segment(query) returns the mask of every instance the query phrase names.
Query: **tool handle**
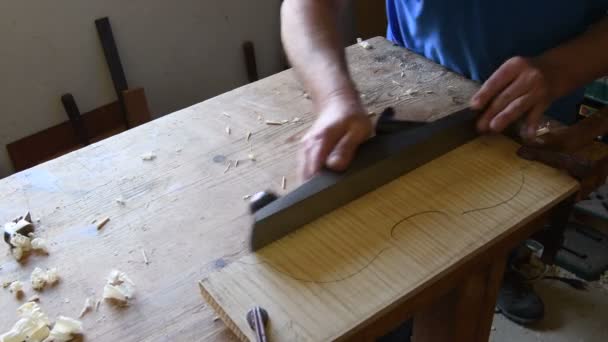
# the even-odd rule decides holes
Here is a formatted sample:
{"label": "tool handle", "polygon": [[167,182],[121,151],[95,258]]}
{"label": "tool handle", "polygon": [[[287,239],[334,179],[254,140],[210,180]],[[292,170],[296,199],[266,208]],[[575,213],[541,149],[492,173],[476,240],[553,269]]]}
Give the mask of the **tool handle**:
{"label": "tool handle", "polygon": [[89,144],[88,134],[85,128],[83,120],[80,112],[74,98],[72,94],[68,93],[61,96],[61,101],[63,105],[74,131],[77,138],[80,143],[85,146]]}
{"label": "tool handle", "polygon": [[267,342],[267,338],[265,329],[265,325],[262,312],[261,311],[260,307],[256,307],[255,309],[254,307],[254,317],[256,338],[257,342]]}

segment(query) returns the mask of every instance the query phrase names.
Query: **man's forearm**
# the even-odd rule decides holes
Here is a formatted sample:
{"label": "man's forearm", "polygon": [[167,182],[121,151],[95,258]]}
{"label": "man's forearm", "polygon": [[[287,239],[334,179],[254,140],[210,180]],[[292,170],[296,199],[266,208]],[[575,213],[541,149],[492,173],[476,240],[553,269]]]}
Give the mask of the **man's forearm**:
{"label": "man's forearm", "polygon": [[606,17],[591,27],[586,32],[575,38],[546,52],[538,58],[544,67],[549,68],[550,77],[550,81],[554,82],[555,97],[560,97],[566,95],[574,90],[587,84],[597,78],[603,76],[608,75],[608,17]]}
{"label": "man's forearm", "polygon": [[346,1],[314,0],[286,0],[281,9],[282,23],[282,39],[288,56],[297,73],[307,90],[314,99],[314,103],[318,106],[330,101],[335,97],[340,97],[349,101],[358,102],[358,97],[348,71],[340,36],[337,26],[339,12]]}

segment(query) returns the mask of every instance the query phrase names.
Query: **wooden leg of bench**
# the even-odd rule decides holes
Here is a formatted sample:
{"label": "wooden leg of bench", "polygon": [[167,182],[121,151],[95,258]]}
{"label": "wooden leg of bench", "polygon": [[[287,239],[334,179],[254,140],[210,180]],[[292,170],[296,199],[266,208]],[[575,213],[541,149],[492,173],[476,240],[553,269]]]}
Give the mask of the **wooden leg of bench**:
{"label": "wooden leg of bench", "polygon": [[496,299],[501,283],[505,265],[505,257],[479,272],[472,274],[456,288],[440,298],[427,308],[414,316],[414,342],[458,341],[488,341],[493,317]]}

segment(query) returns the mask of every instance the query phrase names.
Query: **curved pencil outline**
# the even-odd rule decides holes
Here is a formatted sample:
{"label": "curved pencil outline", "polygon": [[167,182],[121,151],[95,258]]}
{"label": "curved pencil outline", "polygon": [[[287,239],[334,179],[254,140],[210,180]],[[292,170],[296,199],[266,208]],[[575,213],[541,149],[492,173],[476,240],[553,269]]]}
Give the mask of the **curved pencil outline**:
{"label": "curved pencil outline", "polygon": [[399,240],[394,236],[394,233],[398,226],[402,223],[415,217],[422,215],[434,213],[439,214],[441,214],[445,216],[449,216],[448,214],[442,211],[436,210],[427,210],[425,211],[417,212],[399,220],[391,227],[390,233],[390,237],[395,240]]}
{"label": "curved pencil outline", "polygon": [[[281,274],[292,279],[306,283],[327,284],[340,282],[351,278],[359,274],[365,270],[385,252],[396,246],[388,246],[383,248],[363,266],[356,271],[341,278],[330,280],[314,280],[298,277],[282,269],[270,262],[265,260],[258,263],[248,263],[241,260],[235,260],[239,263],[251,266],[265,264]],[[460,213],[460,215],[465,215],[474,212],[486,210],[495,208],[505,204],[511,201],[521,193],[525,184],[525,173],[521,170],[521,182],[517,191],[508,198],[490,206],[466,210]],[[396,241],[399,240],[393,235],[400,224],[415,217],[432,213],[436,214],[440,214],[446,217],[451,215],[441,210],[426,210],[411,214],[406,217],[399,220],[391,226],[390,234],[390,238]],[[455,213],[454,215],[459,215]]]}
{"label": "curved pencil outline", "polygon": [[511,201],[517,197],[522,191],[525,184],[525,174],[522,170],[521,173],[521,182],[518,190],[507,199],[504,200],[494,205],[485,207],[466,210],[461,213],[461,215],[464,215],[479,211],[481,211],[495,208],[505,204]]}

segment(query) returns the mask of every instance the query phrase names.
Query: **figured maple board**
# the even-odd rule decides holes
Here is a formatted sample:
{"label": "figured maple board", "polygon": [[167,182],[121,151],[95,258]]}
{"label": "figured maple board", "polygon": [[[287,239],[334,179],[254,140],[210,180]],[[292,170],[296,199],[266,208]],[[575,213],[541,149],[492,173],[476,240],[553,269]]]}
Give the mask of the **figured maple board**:
{"label": "figured maple board", "polygon": [[[118,310],[107,305],[83,318],[86,339],[93,341],[186,341],[231,340],[233,336],[220,321],[214,320],[215,312],[201,300],[198,282],[214,270],[231,263],[246,253],[250,217],[243,196],[265,189],[283,193],[296,188],[296,155],[299,140],[315,118],[310,100],[306,99],[292,71],[286,71],[168,115],[0,181],[0,225],[30,209],[34,218],[41,218],[38,233],[50,242],[50,256],[34,256],[23,264],[18,264],[8,255],[6,247],[0,247],[0,281],[20,280],[26,283],[26,298],[33,294],[28,284],[31,271],[36,267],[58,267],[62,282],[40,294],[42,308],[54,319],[57,315],[78,316],[86,297],[99,297],[110,269],[117,268],[127,273],[137,286],[136,300],[127,310]],[[378,113],[387,106],[394,106],[398,116],[415,120],[429,120],[463,109],[478,85],[402,48],[396,47],[382,38],[371,39],[374,49],[368,51],[356,45],[348,49],[349,66],[366,105]],[[16,320],[15,309],[21,304],[7,291],[0,291],[0,333],[8,330]],[[281,126],[268,126],[258,120],[258,115],[264,120],[289,120],[298,116],[302,121]],[[109,217],[110,221],[99,233],[90,221]],[[239,166],[225,173],[226,160],[241,159]],[[156,153],[157,159],[143,162],[139,156],[148,152]],[[145,265],[141,253],[142,249],[146,251],[150,264]],[[281,178],[287,176],[287,189],[281,189]],[[249,153],[255,153],[256,163],[246,160]],[[416,96],[406,95],[408,89],[419,90]],[[120,197],[127,202],[123,207],[114,201]],[[231,126],[231,135],[226,135],[225,126]],[[250,141],[246,140],[247,132],[253,132]]]}
{"label": "figured maple board", "polygon": [[477,254],[491,242],[507,234],[576,190],[577,182],[555,170],[519,159],[515,153],[517,144],[501,136],[479,138],[421,167],[302,228],[256,253],[248,255],[212,274],[201,282],[202,295],[228,320],[241,338],[255,339],[245,319],[246,312],[255,305],[264,306],[271,318],[269,330],[270,339],[276,341],[327,341],[339,338],[394,303],[409,298],[443,273]]}

